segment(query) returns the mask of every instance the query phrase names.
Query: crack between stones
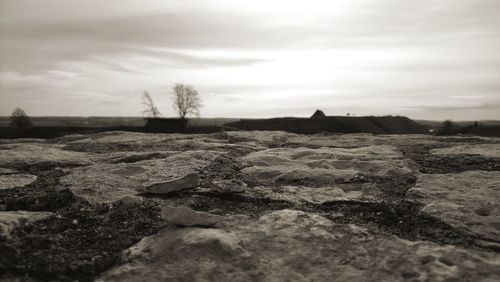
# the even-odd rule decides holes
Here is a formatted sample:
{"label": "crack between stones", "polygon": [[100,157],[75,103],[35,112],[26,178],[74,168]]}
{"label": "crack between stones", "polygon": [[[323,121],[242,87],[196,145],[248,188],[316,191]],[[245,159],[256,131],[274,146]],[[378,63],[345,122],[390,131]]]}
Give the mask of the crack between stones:
{"label": "crack between stones", "polygon": [[[405,200],[372,202],[366,202],[351,200],[341,200],[326,202],[320,204],[308,203],[294,203],[284,200],[254,197],[249,197],[236,192],[184,192],[173,194],[163,199],[183,197],[193,200],[190,207],[196,210],[208,212],[218,207],[231,207],[234,214],[241,210],[246,215],[257,217],[267,212],[283,209],[293,209],[321,215],[337,223],[344,224],[356,224],[378,233],[391,235],[412,241],[429,241],[440,245],[447,244],[467,248],[478,249],[487,251],[500,252],[499,248],[495,246],[486,246],[479,244],[477,240],[495,243],[500,243],[454,227],[437,218],[422,212],[422,205]],[[213,202],[202,200],[203,198],[217,199],[223,202],[212,206]],[[237,208],[238,203],[245,207],[252,206],[246,209]],[[226,210],[231,212],[230,208]]]}

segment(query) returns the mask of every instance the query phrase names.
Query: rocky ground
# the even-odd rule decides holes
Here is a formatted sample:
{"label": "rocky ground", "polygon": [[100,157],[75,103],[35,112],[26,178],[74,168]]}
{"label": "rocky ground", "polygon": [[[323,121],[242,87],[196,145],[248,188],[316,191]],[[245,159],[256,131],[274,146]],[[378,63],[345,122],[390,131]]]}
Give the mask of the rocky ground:
{"label": "rocky ground", "polygon": [[348,281],[500,281],[500,139],[473,137],[440,137],[421,135],[320,134],[307,136],[280,132],[233,132],[199,135],[110,132],[88,135],[72,135],[50,140],[34,139],[0,140],[0,281]]}

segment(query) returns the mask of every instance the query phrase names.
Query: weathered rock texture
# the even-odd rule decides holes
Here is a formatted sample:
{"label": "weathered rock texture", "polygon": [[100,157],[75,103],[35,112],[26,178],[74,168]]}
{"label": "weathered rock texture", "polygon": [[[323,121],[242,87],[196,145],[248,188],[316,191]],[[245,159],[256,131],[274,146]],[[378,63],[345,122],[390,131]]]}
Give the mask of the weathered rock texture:
{"label": "weathered rock texture", "polygon": [[364,281],[500,281],[500,175],[499,138],[413,135],[329,134],[304,135],[269,131],[234,131],[209,134],[153,134],[122,132],[108,132],[86,135],[73,135],[47,140],[9,140],[0,142],[0,281]]}
{"label": "weathered rock texture", "polygon": [[330,183],[341,180],[351,179],[358,175],[381,177],[390,176],[403,176],[410,175],[416,169],[416,165],[410,160],[404,158],[402,154],[394,147],[390,146],[371,146],[365,147],[346,149],[348,148],[327,148],[325,147],[316,149],[302,148],[291,149],[287,148],[280,148],[263,150],[253,153],[241,158],[243,168],[242,172],[247,175],[256,179],[269,179],[274,181],[287,182],[295,182],[303,180],[309,180],[321,183]]}
{"label": "weathered rock texture", "polygon": [[197,187],[199,184],[199,176],[193,173],[192,174],[188,174],[179,178],[164,182],[151,185],[146,188],[146,193],[161,194],[167,194],[173,192],[181,191],[187,189]]}
{"label": "weathered rock texture", "polygon": [[0,175],[0,189],[8,189],[18,187],[22,187],[32,183],[32,182],[36,181],[37,177],[38,176],[34,175],[23,173],[15,173],[17,174],[12,174]]}
{"label": "weathered rock texture", "polygon": [[167,228],[160,233],[143,239],[139,243],[123,253],[121,265],[103,274],[97,281],[155,281],[164,280],[187,281],[280,281],[285,278],[291,281],[399,281],[410,279],[417,281],[467,280],[474,279],[486,281],[500,278],[498,255],[473,251],[451,246],[442,246],[425,242],[411,242],[393,237],[389,237],[371,234],[368,230],[351,225],[336,224],[323,217],[294,210],[282,210],[263,215],[257,220],[238,219],[218,229],[185,228],[181,229]]}
{"label": "weathered rock texture", "polygon": [[179,226],[192,227],[212,227],[216,224],[222,221],[224,218],[220,216],[208,213],[202,212],[198,212],[188,208],[182,207],[167,206],[162,209],[161,214],[162,218],[167,221]]}
{"label": "weathered rock texture", "polygon": [[193,174],[198,173],[201,169],[209,164],[219,153],[212,151],[186,151],[161,159],[146,160],[132,163],[120,163],[116,164],[100,163],[88,166],[72,169],[69,174],[61,178],[61,183],[68,186],[72,192],[92,203],[112,202],[126,195],[134,195],[145,192],[164,193],[178,191],[196,186]]}
{"label": "weathered rock texture", "polygon": [[16,144],[8,144],[0,145],[0,167],[23,167],[37,165],[61,166],[76,165],[87,165],[92,163],[91,157],[87,154],[71,151],[64,150],[57,147],[46,144],[32,143],[18,143]]}
{"label": "weathered rock texture", "polygon": [[451,174],[443,174],[421,175],[415,187],[408,190],[408,198],[424,204],[423,211],[424,212],[441,219],[451,225],[471,231],[483,238],[494,240],[500,243],[500,172],[496,171],[492,172],[480,171],[468,171],[463,173]]}
{"label": "weathered rock texture", "polygon": [[500,158],[500,144],[479,144],[477,145],[463,145],[431,150],[431,153],[435,155],[479,155],[485,157]]}

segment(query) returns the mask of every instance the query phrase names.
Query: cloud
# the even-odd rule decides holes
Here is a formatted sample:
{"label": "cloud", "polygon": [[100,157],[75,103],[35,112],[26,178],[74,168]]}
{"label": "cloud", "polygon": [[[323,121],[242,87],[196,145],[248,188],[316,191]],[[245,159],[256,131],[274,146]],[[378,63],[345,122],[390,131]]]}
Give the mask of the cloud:
{"label": "cloud", "polygon": [[[62,112],[80,97],[86,97],[96,104],[80,111],[121,112],[110,108],[113,101],[132,100],[121,103],[123,115],[141,112],[133,100],[145,89],[160,93],[167,92],[170,84],[180,81],[194,84],[202,92],[219,94],[207,97],[206,107],[213,106],[215,110],[205,109],[210,115],[226,116],[244,112],[265,116],[267,111],[280,108],[280,113],[293,116],[294,110],[303,114],[320,104],[331,108],[365,105],[366,111],[391,113],[392,108],[406,109],[409,115],[419,111],[438,116],[427,108],[435,107],[452,108],[465,100],[457,97],[477,97],[478,102],[487,104],[499,96],[500,58],[500,19],[497,15],[500,2],[495,0],[404,1],[400,0],[322,1],[257,0],[253,1],[166,1],[90,0],[82,1],[60,0],[29,1],[21,0],[0,0],[0,93],[3,105],[0,114],[11,112],[7,107],[28,105],[42,114],[55,114],[50,111]],[[493,116],[489,108],[472,107],[468,112]],[[36,108],[52,103],[60,106]],[[224,109],[223,103],[229,104],[231,109]],[[248,105],[258,108],[250,110]]]}

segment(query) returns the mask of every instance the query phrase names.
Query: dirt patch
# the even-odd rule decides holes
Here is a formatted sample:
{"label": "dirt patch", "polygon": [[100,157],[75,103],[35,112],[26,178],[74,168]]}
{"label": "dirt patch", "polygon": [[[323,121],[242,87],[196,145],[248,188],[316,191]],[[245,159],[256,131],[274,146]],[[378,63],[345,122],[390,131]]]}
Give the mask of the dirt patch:
{"label": "dirt patch", "polygon": [[30,276],[45,281],[56,279],[62,281],[89,281],[98,274],[114,265],[120,253],[144,237],[158,232],[165,224],[160,217],[160,211],[156,205],[144,204],[139,206],[131,207],[120,205],[116,206],[106,205],[91,206],[84,203],[78,203],[58,210],[57,216],[18,228],[13,233],[14,240],[7,242],[0,242],[0,248],[12,250],[9,254],[2,253],[0,256],[9,255],[0,260],[6,264],[1,267],[7,273]]}
{"label": "dirt patch", "polygon": [[140,154],[135,154],[114,159],[113,159],[109,162],[113,164],[124,163],[132,163],[146,160],[155,159],[159,159],[168,157],[174,154],[175,153],[159,152],[154,152],[150,153]]}
{"label": "dirt patch", "polygon": [[433,149],[448,147],[451,145],[449,144],[443,144],[439,145],[399,146],[399,148],[406,157],[416,162],[419,166],[420,172],[433,174],[454,173],[471,170],[500,171],[500,159],[483,157],[475,155],[432,155],[429,151]]}
{"label": "dirt patch", "polygon": [[60,185],[58,178],[65,174],[60,170],[40,170],[40,168],[34,167],[27,170],[32,174],[37,175],[37,180],[34,182],[24,187],[10,189],[0,190],[0,204],[6,205],[6,210],[44,211],[54,211],[71,204],[76,200],[71,192]]}
{"label": "dirt patch", "polygon": [[301,207],[289,202],[281,200],[275,200],[266,198],[248,197],[238,193],[201,192],[193,193],[178,192],[163,196],[153,195],[143,195],[146,197],[150,197],[156,201],[159,205],[168,205],[185,206],[200,211],[223,215],[246,215],[254,218],[259,216],[264,212],[285,209],[300,209]]}
{"label": "dirt patch", "polygon": [[50,280],[67,281],[89,281],[98,274],[113,266],[120,252],[134,244],[143,237],[156,233],[165,223],[160,217],[160,210],[154,203],[145,203],[137,206],[111,205],[91,205],[75,198],[73,194],[59,183],[59,177],[64,175],[63,170],[35,166],[25,170],[38,176],[37,181],[23,188],[0,190],[0,204],[5,205],[7,210],[48,211],[54,212],[56,216],[19,227],[13,231],[11,240],[0,239],[0,279],[13,279],[20,276],[27,276],[46,281]]}
{"label": "dirt patch", "polygon": [[120,152],[127,151],[136,151],[147,150],[147,149],[151,150],[153,148],[146,148],[140,144],[134,143],[75,143],[64,145],[64,149],[67,150],[79,152],[100,153]]}
{"label": "dirt patch", "polygon": [[451,143],[462,143],[475,144],[479,144],[492,143],[492,141],[487,139],[475,137],[439,137],[441,138],[437,138],[439,142],[440,141]]}
{"label": "dirt patch", "polygon": [[236,215],[241,214],[256,218],[267,212],[285,209],[292,209],[321,214],[335,222],[345,224],[354,224],[365,227],[372,232],[392,235],[412,241],[420,240],[433,242],[439,244],[449,244],[469,248],[500,252],[500,250],[478,244],[477,240],[489,241],[476,235],[451,226],[436,218],[421,212],[422,206],[405,200],[374,202],[346,201],[334,201],[321,204],[299,204],[275,199],[249,197],[236,193],[218,193],[214,192],[198,193],[184,193],[173,194],[160,198],[155,196],[156,201],[160,204],[186,206],[195,210],[224,215]]}
{"label": "dirt patch", "polygon": [[203,168],[199,175],[200,175],[200,186],[204,187],[219,188],[226,185],[233,185],[237,183],[241,185],[244,180],[239,171],[241,170],[241,164],[235,160],[238,158],[248,154],[253,151],[247,149],[235,147],[236,148],[229,149],[228,152],[217,157],[207,166]]}
{"label": "dirt patch", "polygon": [[366,227],[373,232],[380,232],[393,235],[405,239],[413,241],[420,240],[429,241],[440,244],[448,244],[460,246],[467,248],[474,248],[483,249],[500,252],[500,250],[492,249],[478,245],[477,240],[481,238],[453,227],[436,218],[421,212],[421,206],[411,202],[406,201],[390,202],[367,202],[345,201],[334,201],[311,207],[312,210],[322,210],[329,213],[325,215],[333,221],[346,224],[355,224]]}

